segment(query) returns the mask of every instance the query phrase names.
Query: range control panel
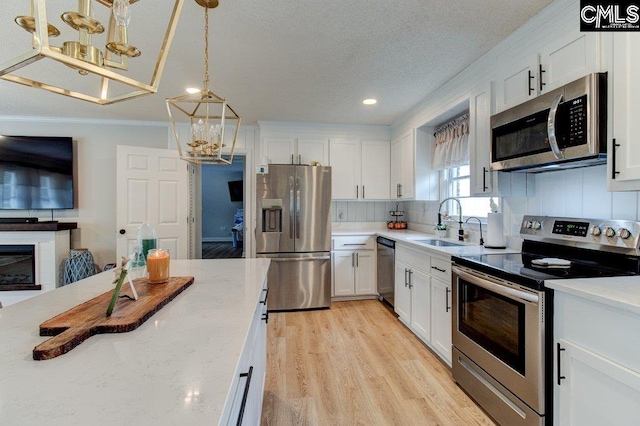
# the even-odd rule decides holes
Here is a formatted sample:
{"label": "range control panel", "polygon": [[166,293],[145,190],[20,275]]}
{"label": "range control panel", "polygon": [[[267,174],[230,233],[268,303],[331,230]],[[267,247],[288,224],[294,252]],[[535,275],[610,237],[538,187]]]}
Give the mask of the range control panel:
{"label": "range control panel", "polygon": [[640,222],[624,220],[608,220],[573,218],[525,215],[520,230],[520,235],[523,239],[534,240],[546,240],[571,241],[615,247],[639,249],[640,235]]}

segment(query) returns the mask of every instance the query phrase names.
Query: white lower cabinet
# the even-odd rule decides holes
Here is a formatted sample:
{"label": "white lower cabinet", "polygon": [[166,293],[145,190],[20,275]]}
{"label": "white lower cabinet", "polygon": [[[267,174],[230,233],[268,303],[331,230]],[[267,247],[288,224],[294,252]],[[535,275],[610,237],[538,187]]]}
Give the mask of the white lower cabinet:
{"label": "white lower cabinet", "polygon": [[452,356],[452,334],[451,291],[451,283],[442,281],[436,278],[431,278],[431,302],[432,330],[431,343],[447,362],[451,364]]}
{"label": "white lower cabinet", "polygon": [[410,330],[437,353],[447,364],[451,366],[451,296],[450,261],[431,255],[429,252],[396,245],[395,282],[395,301],[394,308],[400,319]]}
{"label": "white lower cabinet", "polygon": [[347,236],[345,237],[334,237],[333,241],[332,264],[333,283],[332,290],[332,297],[372,296],[376,294],[376,280],[375,274],[376,269],[374,243],[374,238],[369,236]]}
{"label": "white lower cabinet", "polygon": [[241,357],[230,392],[233,396],[228,398],[219,423],[221,425],[259,425],[261,421],[263,399],[267,362],[267,323],[268,319],[267,306],[267,293],[266,283],[256,307]]}
{"label": "white lower cabinet", "polygon": [[640,315],[617,309],[575,296],[556,291],[555,295],[554,348],[554,424],[565,426],[628,425],[637,424],[640,417],[640,348],[635,337],[640,326]]}

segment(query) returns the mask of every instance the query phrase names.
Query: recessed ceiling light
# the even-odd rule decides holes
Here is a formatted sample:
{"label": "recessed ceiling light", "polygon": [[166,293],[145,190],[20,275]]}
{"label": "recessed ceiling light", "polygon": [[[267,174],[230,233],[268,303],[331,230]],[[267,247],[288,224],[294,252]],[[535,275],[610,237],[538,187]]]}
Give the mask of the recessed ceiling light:
{"label": "recessed ceiling light", "polygon": [[189,87],[186,89],[187,93],[193,94],[201,92],[201,89],[193,87]]}
{"label": "recessed ceiling light", "polygon": [[372,98],[367,98],[369,99],[365,99],[361,102],[365,105],[373,105],[377,103],[377,100]]}

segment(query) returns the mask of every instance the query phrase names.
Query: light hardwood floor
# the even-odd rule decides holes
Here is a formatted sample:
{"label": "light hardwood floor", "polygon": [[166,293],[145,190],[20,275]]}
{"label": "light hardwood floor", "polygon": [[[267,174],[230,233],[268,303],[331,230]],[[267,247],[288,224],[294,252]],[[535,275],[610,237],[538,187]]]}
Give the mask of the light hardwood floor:
{"label": "light hardwood floor", "polygon": [[407,329],[396,318],[386,307],[376,300],[365,301],[334,302],[329,310],[281,313],[270,313],[268,328],[268,363],[262,420],[264,425],[495,425],[454,382],[449,369]]}

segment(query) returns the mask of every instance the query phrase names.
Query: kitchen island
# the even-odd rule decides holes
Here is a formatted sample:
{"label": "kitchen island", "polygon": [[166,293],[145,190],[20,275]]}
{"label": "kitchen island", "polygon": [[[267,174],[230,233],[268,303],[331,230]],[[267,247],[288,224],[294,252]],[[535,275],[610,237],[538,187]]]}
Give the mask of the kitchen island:
{"label": "kitchen island", "polygon": [[[114,272],[107,271],[0,310],[0,423],[4,425],[30,425],[37,424],[60,425],[210,425],[225,422],[245,385],[236,376],[251,350],[252,335],[259,302],[265,298],[263,290],[269,265],[268,259],[227,259],[223,260],[171,260],[171,276],[194,276],[194,283],[135,330],[128,333],[95,335],[67,353],[49,360],[35,361],[32,357],[33,348],[49,338],[38,336],[39,325],[46,320],[113,288]],[[262,386],[260,377],[255,377],[260,372],[254,372],[254,380]]]}

